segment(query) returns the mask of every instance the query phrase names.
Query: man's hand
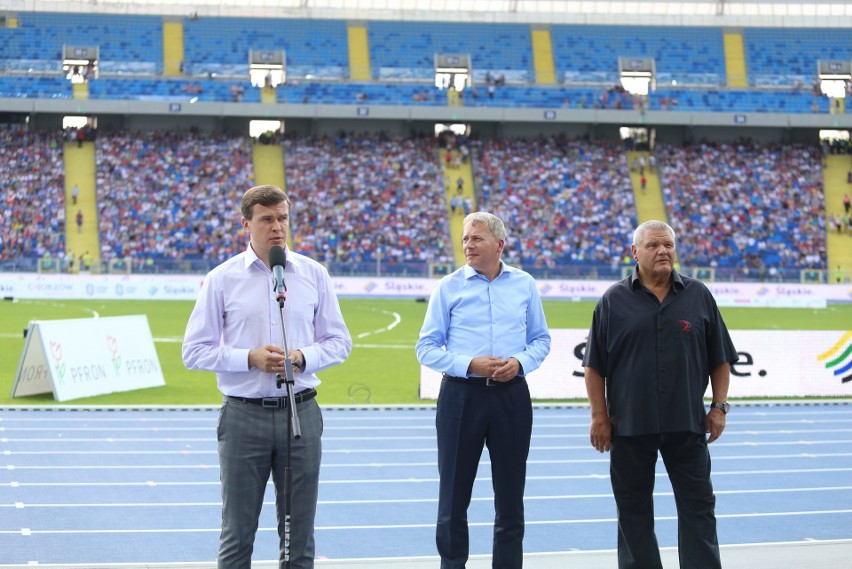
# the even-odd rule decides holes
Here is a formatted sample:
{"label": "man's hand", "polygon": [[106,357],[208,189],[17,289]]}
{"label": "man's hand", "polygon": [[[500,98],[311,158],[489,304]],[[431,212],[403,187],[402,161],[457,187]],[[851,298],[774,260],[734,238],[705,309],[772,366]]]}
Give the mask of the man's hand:
{"label": "man's hand", "polygon": [[610,451],[611,447],[612,425],[609,417],[605,417],[599,418],[593,418],[590,425],[590,440],[591,444],[597,451],[602,453]]}
{"label": "man's hand", "polygon": [[296,349],[290,349],[289,354],[290,359],[292,363],[294,372],[296,373],[300,373],[304,371],[305,364],[305,360],[304,355],[300,350]]}
{"label": "man's hand", "polygon": [[282,373],[284,370],[284,350],[274,345],[266,345],[262,347],[250,350],[248,358],[249,368],[255,368],[267,373]]}
{"label": "man's hand", "polygon": [[706,433],[709,433],[708,444],[713,442],[721,436],[726,426],[726,415],[719,409],[713,408],[707,413],[706,424]]}
{"label": "man's hand", "polygon": [[491,356],[480,356],[473,358],[469,366],[468,371],[474,375],[493,378],[495,381],[502,382],[508,381],[517,376],[520,368],[520,364],[517,359],[513,358],[504,359]]}

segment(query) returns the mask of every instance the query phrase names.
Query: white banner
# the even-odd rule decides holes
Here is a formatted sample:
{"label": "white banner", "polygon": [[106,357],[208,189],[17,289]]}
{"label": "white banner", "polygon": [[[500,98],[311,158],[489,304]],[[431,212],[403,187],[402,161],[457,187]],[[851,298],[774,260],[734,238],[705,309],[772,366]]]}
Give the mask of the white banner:
{"label": "white banner", "polygon": [[[0,297],[30,299],[99,299],[164,300],[196,300],[205,276],[199,275],[79,275],[18,273],[0,273]],[[828,302],[852,303],[852,286],[847,284],[817,285],[750,283],[706,283],[720,306],[788,307],[824,308]],[[337,294],[342,297],[383,298],[405,297],[410,298],[428,298],[439,279],[412,278],[334,277],[333,281]],[[562,280],[539,280],[538,286],[542,299],[552,300],[597,301],[612,283],[608,281]]]}
{"label": "white banner", "polygon": [[203,275],[83,275],[16,273],[0,273],[0,298],[68,300],[73,299],[122,300],[196,300],[204,279]]}
{"label": "white banner", "polygon": [[129,316],[43,321],[32,321],[29,326],[25,343],[13,386],[11,396],[18,397],[52,392],[56,401],[65,401],[78,398],[165,385],[146,315]]}
{"label": "white banner", "polygon": [[[786,331],[730,330],[740,361],[732,366],[729,398],[756,397],[852,396],[852,331]],[[539,369],[527,376],[533,399],[586,399],[582,362],[588,333],[588,329],[551,329],[552,342],[550,354]],[[421,366],[420,398],[436,400],[441,381],[441,374]],[[711,394],[708,386],[707,398]]]}

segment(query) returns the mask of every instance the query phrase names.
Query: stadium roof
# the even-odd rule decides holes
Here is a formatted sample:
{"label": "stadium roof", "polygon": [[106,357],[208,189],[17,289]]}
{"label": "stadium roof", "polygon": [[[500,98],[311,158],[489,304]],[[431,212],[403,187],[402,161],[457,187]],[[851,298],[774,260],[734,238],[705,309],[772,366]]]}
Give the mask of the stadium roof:
{"label": "stadium roof", "polygon": [[510,23],[560,24],[688,25],[697,26],[809,27],[852,27],[852,2],[845,0],[794,0],[790,1],[766,0],[684,0],[670,1],[646,0],[612,1],[556,0],[6,0],[4,10],[8,12],[23,11],[73,12],[216,16],[284,17],[317,19],[446,21]]}

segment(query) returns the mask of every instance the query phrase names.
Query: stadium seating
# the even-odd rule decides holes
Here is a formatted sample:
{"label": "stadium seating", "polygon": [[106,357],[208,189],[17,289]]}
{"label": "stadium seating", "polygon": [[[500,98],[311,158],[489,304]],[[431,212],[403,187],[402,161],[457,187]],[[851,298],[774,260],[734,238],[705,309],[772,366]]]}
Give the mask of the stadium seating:
{"label": "stadium seating", "polygon": [[472,69],[482,74],[488,71],[494,74],[506,73],[530,82],[532,75],[532,53],[529,36],[529,26],[518,24],[480,24],[445,22],[377,22],[369,22],[370,56],[372,66],[386,75],[394,72],[396,76],[416,78],[424,77],[430,82],[434,76],[435,54],[465,54],[470,56]]}
{"label": "stadium seating", "polygon": [[248,59],[250,50],[285,51],[288,63],[297,67],[297,74],[292,68],[288,69],[291,75],[303,76],[309,73],[321,78],[344,79],[343,71],[348,65],[346,22],[333,20],[319,20],[313,21],[267,18],[204,18],[184,20],[184,40],[187,72],[191,75],[217,73],[228,76],[238,72],[244,77],[248,77]]}
{"label": "stadium seating", "polygon": [[65,208],[62,154],[62,133],[29,132],[17,128],[5,127],[0,129],[0,163],[4,164],[0,173],[0,259],[6,267],[14,267],[18,259],[51,256],[55,258],[64,253]]}
{"label": "stadium seating", "polygon": [[51,61],[55,69],[59,70],[63,45],[89,47],[98,46],[100,62],[149,62],[161,67],[163,57],[162,34],[162,18],[153,16],[133,16],[123,15],[22,12],[19,16],[19,28],[0,30],[3,44],[2,56],[3,60]]}
{"label": "stadium seating", "polygon": [[613,85],[617,82],[618,58],[654,58],[656,67],[656,72],[683,85],[703,85],[718,86],[724,83],[725,71],[722,32],[719,28],[701,27],[678,28],[651,26],[644,27],[604,26],[553,26],[552,31],[554,58],[559,72],[565,76],[581,81],[585,74],[609,70],[610,74],[608,84]]}
{"label": "stadium seating", "polygon": [[476,162],[479,209],[495,213],[506,222],[509,233],[506,255],[507,261],[518,263],[535,273],[542,269],[552,270],[561,265],[603,265],[618,277],[622,260],[629,251],[629,245],[637,219],[634,199],[625,156],[620,146],[609,143],[565,140],[551,137],[531,140],[489,141],[474,143],[474,158]]}
{"label": "stadium seating", "polygon": [[[428,263],[453,263],[443,172],[433,139],[341,134],[334,138],[288,138],[283,141],[288,193],[293,197],[292,247],[326,262],[336,274],[371,274],[380,266],[383,274],[422,275]],[[735,144],[658,145],[656,153],[668,217],[677,232],[680,263],[736,273],[741,278],[764,278],[773,273],[795,278],[803,268],[826,270],[826,220],[819,147],[805,145]],[[244,137],[188,132],[101,133],[97,141],[96,171],[102,258],[131,257],[135,270],[192,270],[209,268],[245,246],[237,212],[240,194],[254,183],[250,144]],[[466,141],[472,152],[478,208],[502,216],[509,231],[506,259],[540,275],[617,278],[621,273],[637,217],[624,148],[612,143],[552,138]],[[6,268],[17,259],[62,255],[65,211],[60,135],[0,128],[0,157],[3,161],[0,258]]]}
{"label": "stadium seating", "polygon": [[810,88],[817,71],[817,61],[822,60],[852,60],[852,29],[801,29],[779,28],[745,28],[743,32],[747,65],[753,84],[788,89],[795,86]]}
{"label": "stadium seating", "polygon": [[[248,83],[248,50],[282,50],[286,52],[288,84],[277,89],[277,100],[283,103],[445,106],[447,96],[434,87],[434,54],[470,54],[475,87],[465,93],[463,105],[479,107],[592,108],[633,109],[632,97],[603,97],[618,81],[617,57],[652,57],[656,64],[657,90],[651,93],[649,109],[712,112],[824,113],[829,109],[827,98],[811,94],[817,59],[852,60],[852,31],[837,29],[745,28],[743,32],[749,89],[727,90],[722,27],[604,26],[555,25],[550,28],[558,85],[534,86],[530,27],[519,24],[454,23],[374,21],[366,23],[373,83],[349,83],[347,21],[216,17],[184,18],[184,77],[163,78],[163,19],[151,16],[76,14],[22,12],[18,28],[0,30],[4,47],[0,55],[0,97],[71,98],[71,87],[61,78],[60,57],[63,44],[100,47],[99,78],[90,83],[90,99],[191,99],[225,102],[260,102],[260,95]],[[506,81],[491,93],[485,84],[485,74],[502,75]],[[234,98],[235,90],[245,94]]]}
{"label": "stadium seating", "polygon": [[[140,132],[101,134],[97,140],[96,169],[102,259],[129,257],[136,261],[168,258],[186,260],[197,258],[220,261],[246,246],[239,236],[239,200],[243,191],[253,185],[250,144],[245,138],[189,132],[173,133]],[[144,263],[136,262],[135,267],[145,267]]]}
{"label": "stadium seating", "polygon": [[679,236],[678,255],[683,265],[727,268],[763,276],[770,272],[791,270],[793,277],[804,268],[826,269],[826,217],[819,147],[806,145],[758,145],[743,141],[730,144],[697,144],[684,147],[661,145],[657,150],[666,203],[672,225]]}

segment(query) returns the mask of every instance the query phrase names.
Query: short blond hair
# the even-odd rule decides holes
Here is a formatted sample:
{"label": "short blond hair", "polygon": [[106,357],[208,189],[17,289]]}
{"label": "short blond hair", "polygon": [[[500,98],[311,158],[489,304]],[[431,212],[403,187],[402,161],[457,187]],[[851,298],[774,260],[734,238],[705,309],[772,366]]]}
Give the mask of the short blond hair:
{"label": "short blond hair", "polygon": [[490,213],[480,211],[469,214],[464,218],[463,225],[481,223],[486,225],[496,241],[505,240],[506,234],[505,226],[502,220],[498,217]]}

